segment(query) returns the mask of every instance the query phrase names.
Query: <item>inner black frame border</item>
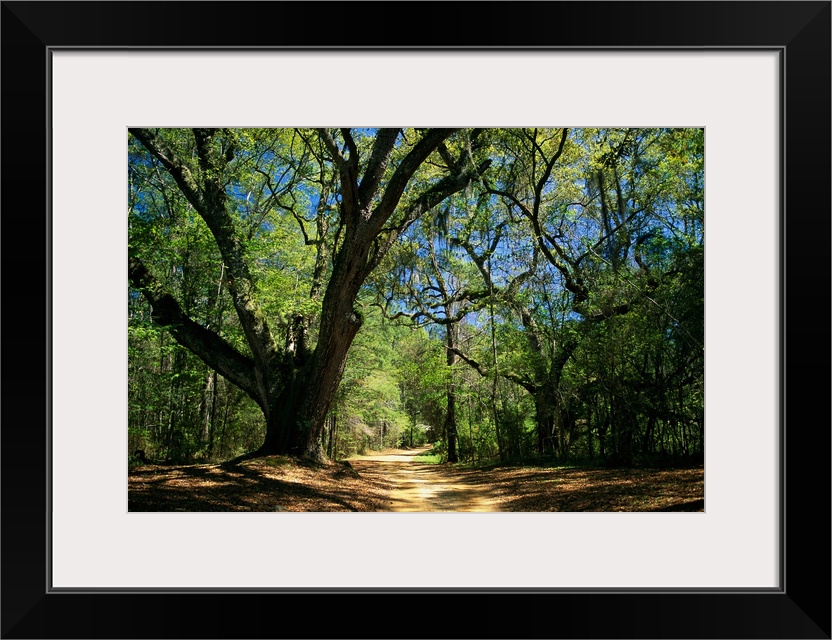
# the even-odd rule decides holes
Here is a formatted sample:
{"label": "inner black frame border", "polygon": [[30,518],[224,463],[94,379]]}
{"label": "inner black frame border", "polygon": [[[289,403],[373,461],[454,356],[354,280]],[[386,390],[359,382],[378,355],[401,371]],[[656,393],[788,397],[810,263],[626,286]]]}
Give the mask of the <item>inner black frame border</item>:
{"label": "inner black frame border", "polygon": [[[2,115],[2,289],[7,350],[2,365],[1,493],[0,633],[3,638],[164,638],[345,637],[664,638],[830,638],[830,186],[830,2],[394,2],[11,2],[0,8]],[[400,49],[524,49],[721,50],[766,49],[781,52],[781,304],[780,317],[782,494],[781,499],[781,588],[772,590],[498,590],[414,589],[204,590],[55,591],[49,588],[49,490],[50,307],[49,270],[51,264],[50,223],[49,75],[51,51],[64,48],[102,49],[159,48]],[[304,617],[299,611],[311,607],[316,614]]]}

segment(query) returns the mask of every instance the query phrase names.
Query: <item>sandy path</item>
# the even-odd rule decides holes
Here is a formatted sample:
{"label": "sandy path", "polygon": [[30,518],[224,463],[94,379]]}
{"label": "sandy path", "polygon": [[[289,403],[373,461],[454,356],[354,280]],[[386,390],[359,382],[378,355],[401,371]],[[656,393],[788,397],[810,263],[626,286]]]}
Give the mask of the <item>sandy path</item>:
{"label": "sandy path", "polygon": [[408,450],[388,450],[351,458],[350,463],[361,476],[380,481],[390,486],[389,511],[400,512],[490,512],[499,511],[498,504],[490,487],[480,482],[476,471],[456,469],[448,465],[426,464],[414,461],[415,457],[430,450],[430,446]]}

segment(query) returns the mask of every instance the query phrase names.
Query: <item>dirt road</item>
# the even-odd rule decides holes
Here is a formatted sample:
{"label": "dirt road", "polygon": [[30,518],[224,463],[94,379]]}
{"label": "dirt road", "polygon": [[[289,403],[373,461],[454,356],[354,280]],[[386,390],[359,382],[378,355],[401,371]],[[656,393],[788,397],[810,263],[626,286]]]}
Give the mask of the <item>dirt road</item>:
{"label": "dirt road", "polygon": [[388,510],[395,512],[494,512],[500,510],[492,487],[481,482],[475,472],[450,468],[446,465],[428,464],[416,461],[416,457],[430,450],[430,446],[408,450],[389,450],[351,458],[350,463],[361,476],[387,484],[390,488]]}
{"label": "dirt road", "polygon": [[294,512],[368,511],[385,512],[478,512],[704,511],[704,467],[660,469],[523,466],[493,466],[481,468],[423,463],[416,458],[428,450],[391,450],[350,459],[356,474],[339,463],[320,465],[284,456],[256,458],[234,466],[213,463],[182,465],[146,464],[131,470],[128,477],[128,511],[193,512],[237,511]]}

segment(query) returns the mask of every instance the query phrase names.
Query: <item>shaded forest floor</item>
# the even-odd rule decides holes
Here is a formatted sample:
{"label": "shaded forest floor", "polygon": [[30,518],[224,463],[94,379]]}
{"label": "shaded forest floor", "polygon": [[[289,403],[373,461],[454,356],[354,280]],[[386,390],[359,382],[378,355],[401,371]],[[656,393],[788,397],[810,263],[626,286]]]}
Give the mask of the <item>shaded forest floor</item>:
{"label": "shaded forest floor", "polygon": [[657,469],[557,468],[518,466],[494,466],[482,469],[419,462],[416,456],[426,449],[386,451],[353,458],[347,463],[314,464],[279,456],[260,458],[229,468],[216,464],[173,465],[144,465],[130,470],[128,480],[128,511],[187,511],[191,512],[250,511],[326,512],[341,511],[496,511],[507,512],[664,511],[704,511],[704,468]]}

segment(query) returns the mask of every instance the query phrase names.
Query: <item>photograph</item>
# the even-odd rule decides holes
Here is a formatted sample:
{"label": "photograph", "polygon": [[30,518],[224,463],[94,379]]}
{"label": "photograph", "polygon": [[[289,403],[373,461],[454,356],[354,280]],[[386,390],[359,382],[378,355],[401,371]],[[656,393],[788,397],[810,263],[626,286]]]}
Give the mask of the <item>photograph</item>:
{"label": "photograph", "polygon": [[832,639],[830,552],[830,317],[832,1],[710,2],[164,2],[2,0],[0,8],[3,103],[2,185],[4,339],[0,638],[370,638]]}
{"label": "photograph", "polygon": [[704,511],[704,251],[705,128],[346,128],[132,129],[128,133],[129,511],[390,511],[395,512]]}

